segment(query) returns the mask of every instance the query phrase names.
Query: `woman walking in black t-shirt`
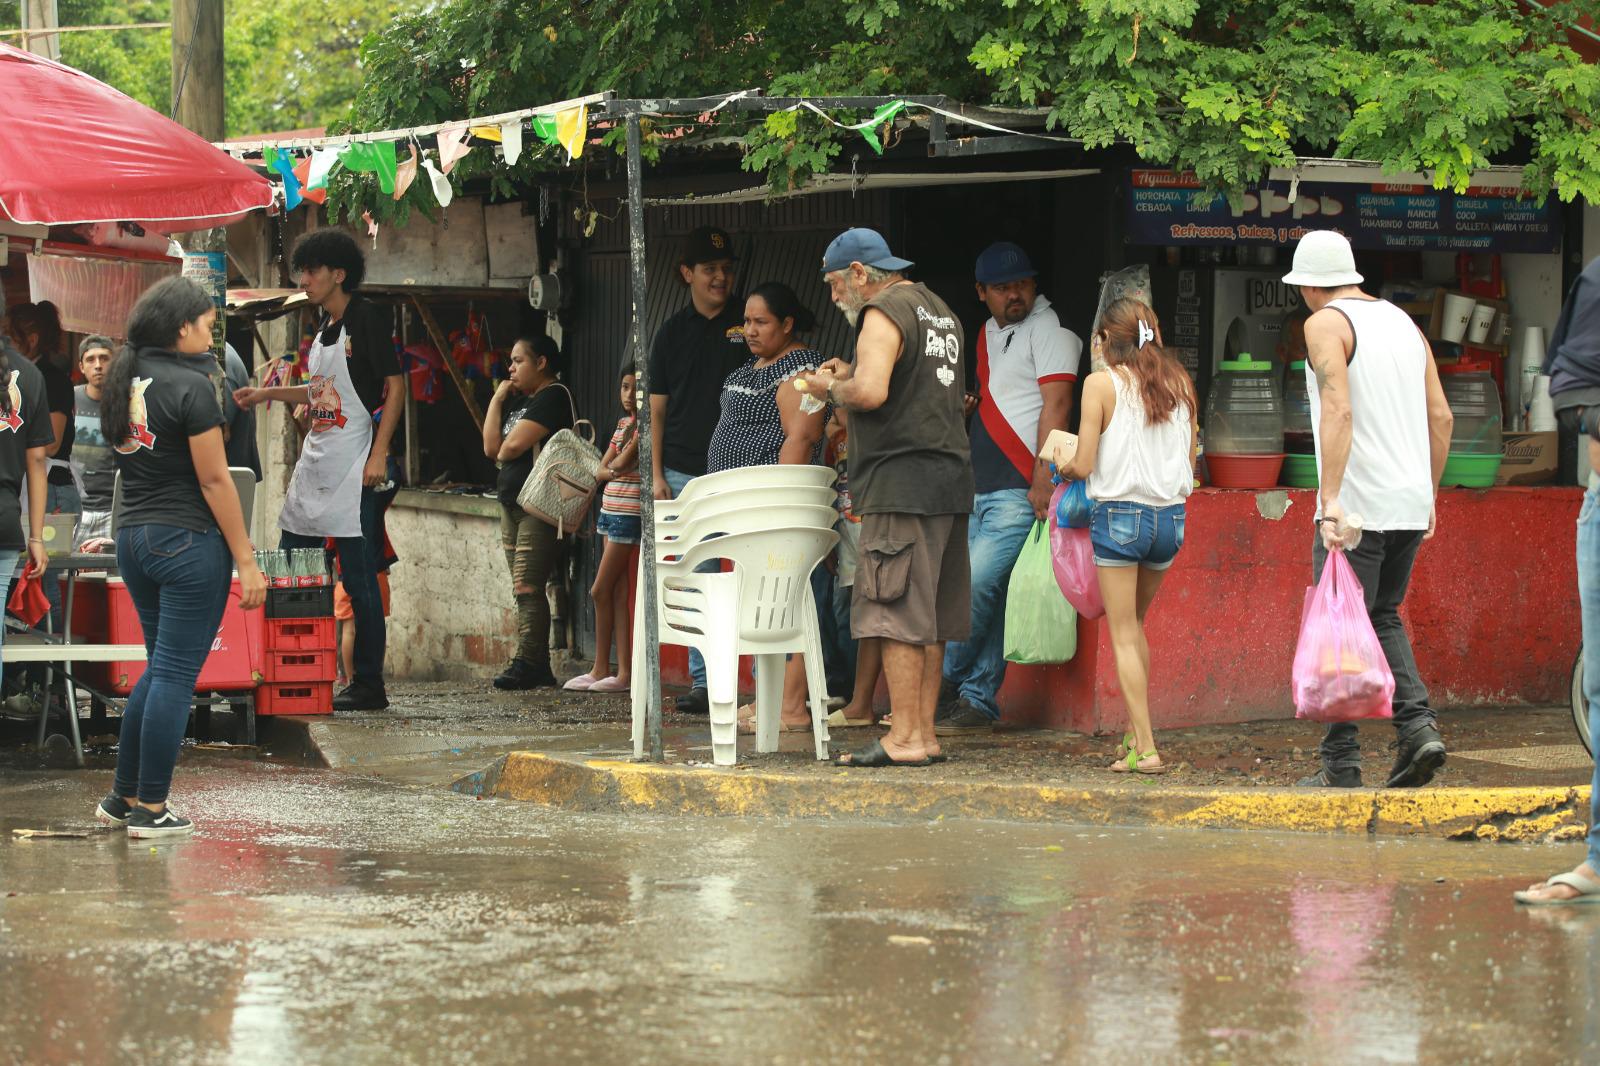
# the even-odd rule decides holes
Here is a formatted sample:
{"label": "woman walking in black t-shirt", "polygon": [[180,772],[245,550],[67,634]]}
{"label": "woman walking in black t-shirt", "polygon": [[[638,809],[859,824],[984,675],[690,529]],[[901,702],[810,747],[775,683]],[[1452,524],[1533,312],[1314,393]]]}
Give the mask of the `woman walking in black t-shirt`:
{"label": "woman walking in black t-shirt", "polygon": [[253,610],[265,600],[265,581],[256,562],[225,456],[221,428],[223,416],[207,372],[217,366],[210,350],[215,311],[208,296],[186,278],[169,278],[147,291],[136,304],[127,323],[128,343],[113,362],[102,389],[101,427],[122,477],[122,506],[116,531],[118,567],[141,620],[149,661],[124,707],[114,788],[95,812],[102,823],[126,826],[130,837],[149,838],[189,834],[194,826],[166,805],[174,766],[193,700],[195,682],[218,632],[235,568],[240,580],[242,609]]}
{"label": "woman walking in black t-shirt", "polygon": [[[55,437],[48,411],[45,382],[38,369],[0,336],[0,604],[5,603],[20,555],[29,561],[25,573],[36,577],[45,570],[47,559],[43,538],[43,524],[46,507],[48,450]],[[23,533],[20,496],[24,477],[28,485],[26,539]]]}
{"label": "woman walking in black t-shirt", "polygon": [[498,462],[497,490],[502,512],[502,542],[511,574],[518,619],[518,649],[509,666],[492,682],[497,689],[518,690],[557,686],[551,667],[548,646],[550,614],[544,586],[560,555],[556,527],[525,512],[518,502],[518,495],[532,469],[543,442],[560,429],[571,428],[575,414],[571,393],[557,380],[565,365],[559,345],[545,334],[519,339],[512,348],[509,379],[501,384],[491,400],[483,422],[484,455]]}

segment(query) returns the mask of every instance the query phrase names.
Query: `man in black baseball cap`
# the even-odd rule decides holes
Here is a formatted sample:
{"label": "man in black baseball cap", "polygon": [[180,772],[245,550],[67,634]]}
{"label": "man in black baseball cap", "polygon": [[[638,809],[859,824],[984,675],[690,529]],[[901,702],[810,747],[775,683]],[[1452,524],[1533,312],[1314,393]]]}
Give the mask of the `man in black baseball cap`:
{"label": "man in black baseball cap", "polygon": [[[652,344],[649,375],[651,414],[653,492],[656,499],[672,499],[691,478],[705,474],[710,438],[720,416],[721,387],[728,375],[749,357],[743,334],[743,301],[733,299],[736,257],[731,236],[719,227],[705,226],[693,230],[685,239],[679,267],[680,278],[689,291],[690,303],[661,326]],[[704,661],[696,650],[690,650],[691,692],[677,700],[678,711],[702,714],[709,712]]]}

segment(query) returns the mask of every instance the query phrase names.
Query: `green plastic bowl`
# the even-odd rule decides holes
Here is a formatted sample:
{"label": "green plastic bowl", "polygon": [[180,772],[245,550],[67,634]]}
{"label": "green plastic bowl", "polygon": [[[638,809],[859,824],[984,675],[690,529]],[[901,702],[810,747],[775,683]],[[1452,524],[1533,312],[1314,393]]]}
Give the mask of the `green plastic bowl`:
{"label": "green plastic bowl", "polygon": [[1441,486],[1451,486],[1481,488],[1492,487],[1503,458],[1501,454],[1482,455],[1459,453],[1450,453],[1439,482]]}
{"label": "green plastic bowl", "polygon": [[1318,474],[1315,455],[1287,454],[1279,479],[1285,487],[1306,488],[1316,488],[1319,484]]}

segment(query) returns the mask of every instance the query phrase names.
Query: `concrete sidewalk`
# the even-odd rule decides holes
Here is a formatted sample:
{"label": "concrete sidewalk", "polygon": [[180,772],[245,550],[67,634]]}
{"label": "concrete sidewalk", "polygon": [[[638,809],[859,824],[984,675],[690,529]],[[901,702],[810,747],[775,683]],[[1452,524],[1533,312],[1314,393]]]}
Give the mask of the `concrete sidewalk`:
{"label": "concrete sidewalk", "polygon": [[[303,745],[331,768],[406,783],[576,808],[708,814],[932,819],[954,817],[1098,824],[1239,828],[1534,841],[1575,839],[1586,830],[1591,762],[1576,741],[1566,709],[1478,709],[1440,714],[1451,761],[1427,790],[1300,790],[1289,786],[1315,769],[1319,727],[1291,720],[1159,732],[1157,737],[1173,771],[1158,777],[1131,778],[1108,771],[1116,738],[1021,730],[946,739],[947,764],[919,769],[852,770],[815,760],[809,734],[783,734],[780,752],[757,756],[753,738],[744,738],[738,767],[713,768],[705,720],[666,714],[664,765],[632,764],[626,698],[551,691],[511,694],[452,683],[394,685],[389,712],[322,718],[263,720],[265,745],[285,750]],[[1367,782],[1384,780],[1392,759],[1392,728],[1381,722],[1363,728]],[[874,730],[833,730],[835,752],[869,742]]]}

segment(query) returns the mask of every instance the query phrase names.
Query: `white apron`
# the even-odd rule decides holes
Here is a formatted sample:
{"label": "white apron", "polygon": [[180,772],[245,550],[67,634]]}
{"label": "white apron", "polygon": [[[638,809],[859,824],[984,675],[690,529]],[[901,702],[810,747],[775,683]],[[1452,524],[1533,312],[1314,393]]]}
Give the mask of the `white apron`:
{"label": "white apron", "polygon": [[373,424],[357,393],[349,369],[349,336],[342,323],[335,343],[324,345],[318,332],[308,355],[308,380],[311,390],[310,426],[299,460],[296,465],[280,517],[280,527],[287,532],[316,537],[357,537],[361,535],[360,507],[364,470],[372,444]]}

